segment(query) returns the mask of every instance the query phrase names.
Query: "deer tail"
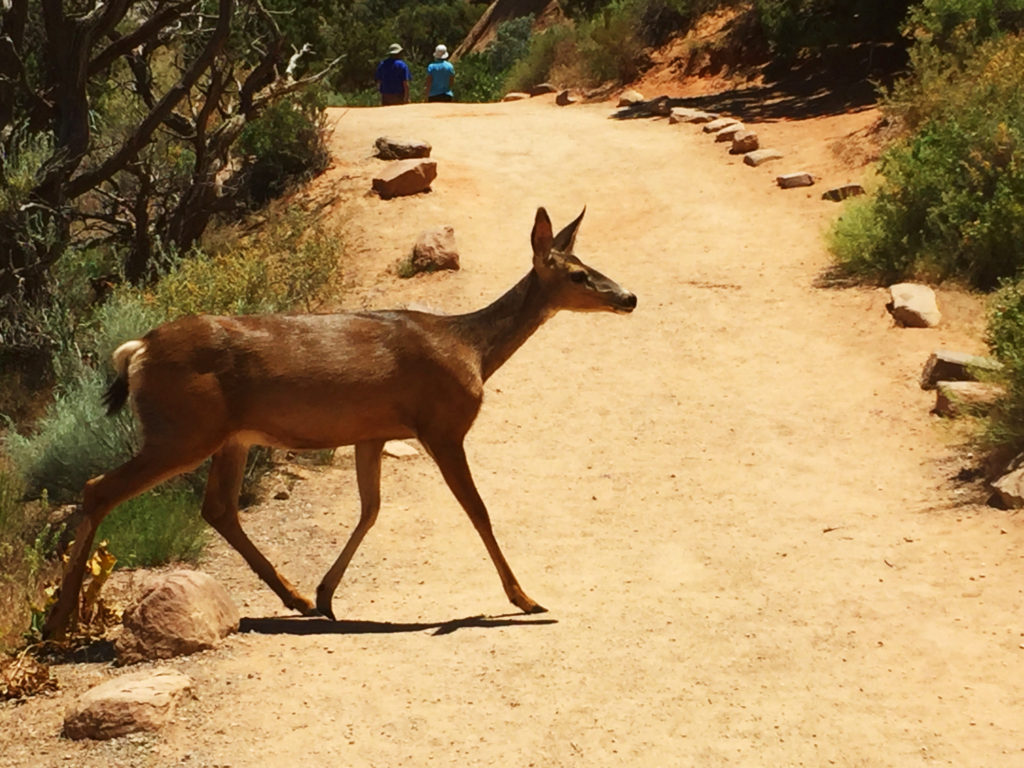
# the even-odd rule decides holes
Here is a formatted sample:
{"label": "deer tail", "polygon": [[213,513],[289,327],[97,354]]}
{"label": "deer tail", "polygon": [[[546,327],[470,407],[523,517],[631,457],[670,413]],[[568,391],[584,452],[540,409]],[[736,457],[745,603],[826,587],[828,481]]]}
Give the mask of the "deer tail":
{"label": "deer tail", "polygon": [[144,347],[142,340],[132,340],[121,345],[112,353],[112,362],[117,376],[107,389],[102,398],[102,402],[106,407],[108,415],[113,415],[121,409],[129,397],[129,364],[136,353]]}

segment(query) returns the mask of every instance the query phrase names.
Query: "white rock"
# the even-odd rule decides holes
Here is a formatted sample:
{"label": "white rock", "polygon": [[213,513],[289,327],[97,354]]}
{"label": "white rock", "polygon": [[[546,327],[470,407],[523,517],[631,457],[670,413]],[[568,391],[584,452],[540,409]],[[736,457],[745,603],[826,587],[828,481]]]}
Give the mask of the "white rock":
{"label": "white rock", "polygon": [[415,447],[404,441],[398,440],[387,441],[384,447],[384,453],[389,456],[396,458],[404,458],[414,456],[418,456],[420,452]]}
{"label": "white rock", "polygon": [[783,158],[782,153],[774,149],[759,149],[746,154],[744,157],[744,163],[753,167],[756,167],[768,161]]}
{"label": "white rock", "polygon": [[728,117],[720,117],[703,125],[703,131],[706,133],[715,133],[722,129],[739,123],[740,121],[734,118]]}
{"label": "white rock", "polygon": [[928,286],[912,283],[893,284],[889,289],[892,299],[887,308],[897,323],[902,326],[907,327],[925,328],[934,327],[941,321],[941,314],[938,308],[934,291]]}
{"label": "white rock", "polygon": [[637,91],[632,89],[627,89],[620,94],[617,106],[622,107],[630,106],[634,104],[646,101],[645,97]]}

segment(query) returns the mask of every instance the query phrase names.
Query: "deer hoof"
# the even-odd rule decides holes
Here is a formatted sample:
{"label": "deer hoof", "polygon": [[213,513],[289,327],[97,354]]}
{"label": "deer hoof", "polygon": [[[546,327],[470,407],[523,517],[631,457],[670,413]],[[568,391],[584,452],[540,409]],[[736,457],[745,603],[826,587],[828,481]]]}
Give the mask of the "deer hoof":
{"label": "deer hoof", "polygon": [[289,607],[297,611],[304,616],[315,616],[320,615],[320,611],[308,600],[304,598],[301,598]]}
{"label": "deer hoof", "polygon": [[330,619],[333,621],[336,620],[333,610],[331,599],[323,600],[318,599],[315,613]]}
{"label": "deer hoof", "polygon": [[524,613],[529,614],[536,614],[549,612],[546,608],[540,605],[535,603],[530,607],[524,609]]}

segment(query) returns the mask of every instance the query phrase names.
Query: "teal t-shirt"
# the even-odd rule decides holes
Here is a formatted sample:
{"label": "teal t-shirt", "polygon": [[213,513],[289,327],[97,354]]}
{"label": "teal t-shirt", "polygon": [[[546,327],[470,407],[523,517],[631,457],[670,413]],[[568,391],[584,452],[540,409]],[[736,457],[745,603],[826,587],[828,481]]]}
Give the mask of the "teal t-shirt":
{"label": "teal t-shirt", "polygon": [[436,96],[444,94],[451,95],[451,81],[454,75],[454,68],[452,64],[445,60],[436,60],[427,66],[427,74],[432,77],[430,91],[428,96]]}

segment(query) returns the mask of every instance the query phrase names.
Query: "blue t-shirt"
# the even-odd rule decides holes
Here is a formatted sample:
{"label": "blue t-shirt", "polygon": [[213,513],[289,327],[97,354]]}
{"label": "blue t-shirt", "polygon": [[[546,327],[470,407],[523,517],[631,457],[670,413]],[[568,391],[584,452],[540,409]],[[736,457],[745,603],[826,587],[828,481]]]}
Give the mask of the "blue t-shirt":
{"label": "blue t-shirt", "polygon": [[403,82],[411,80],[411,73],[407,65],[402,59],[390,57],[380,62],[376,70],[375,79],[380,82],[379,89],[382,94],[404,94]]}
{"label": "blue t-shirt", "polygon": [[454,68],[452,64],[446,60],[436,60],[427,66],[427,74],[432,78],[430,90],[428,96],[447,95],[452,95],[451,90],[451,81],[454,75]]}

